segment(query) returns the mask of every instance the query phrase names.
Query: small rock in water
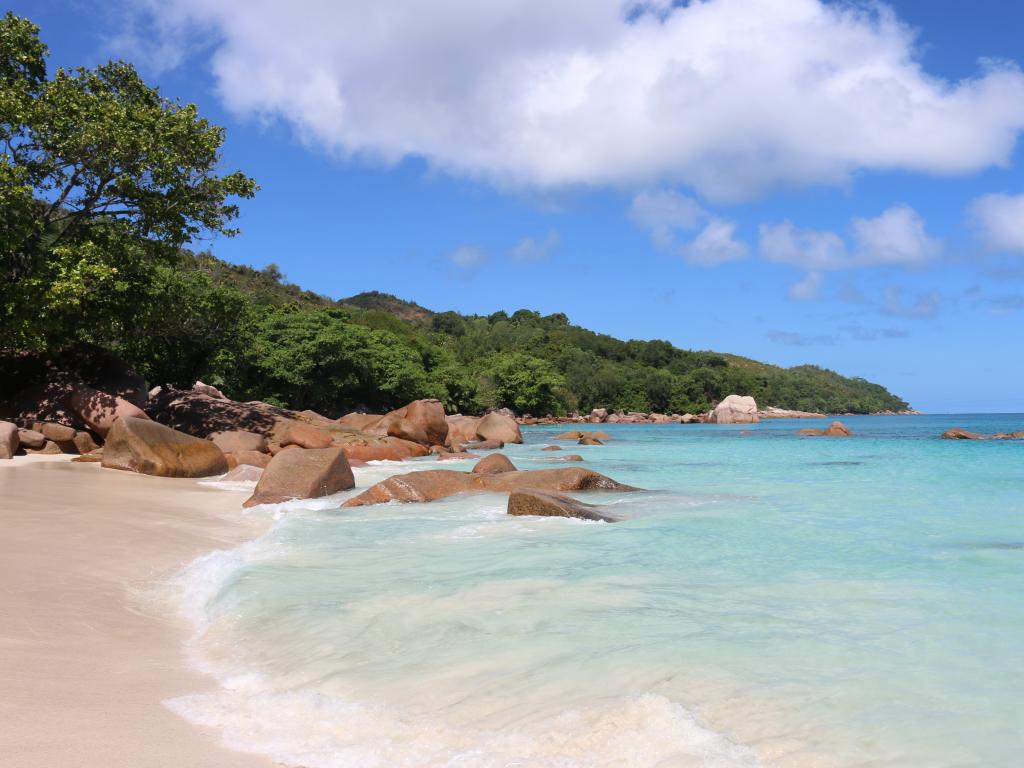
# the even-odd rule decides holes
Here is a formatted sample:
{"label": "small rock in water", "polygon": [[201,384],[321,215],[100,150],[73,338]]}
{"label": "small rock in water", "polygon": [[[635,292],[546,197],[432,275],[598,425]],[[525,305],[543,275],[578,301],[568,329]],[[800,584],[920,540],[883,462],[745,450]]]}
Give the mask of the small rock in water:
{"label": "small rock in water", "polygon": [[562,494],[535,490],[512,491],[508,499],[507,514],[517,516],[548,516],[571,517],[588,520],[608,522],[618,522],[619,518],[601,513],[601,507],[582,502]]}

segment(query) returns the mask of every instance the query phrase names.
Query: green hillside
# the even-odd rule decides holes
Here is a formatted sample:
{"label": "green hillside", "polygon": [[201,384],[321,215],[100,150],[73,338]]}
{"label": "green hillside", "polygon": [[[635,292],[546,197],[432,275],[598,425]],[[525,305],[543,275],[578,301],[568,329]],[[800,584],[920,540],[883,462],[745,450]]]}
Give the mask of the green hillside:
{"label": "green hillside", "polygon": [[337,301],[287,283],[275,266],[261,270],[226,264],[210,255],[186,255],[176,268],[162,269],[154,289],[146,328],[112,345],[154,382],[186,387],[198,378],[214,383],[238,399],[263,399],[300,409],[308,408],[335,415],[359,406],[383,411],[419,397],[438,397],[451,412],[477,413],[492,407],[509,407],[521,413],[561,414],[601,407],[634,411],[701,412],[731,393],[754,395],[760,404],[805,410],[864,413],[906,409],[907,403],[876,384],[809,365],[786,369],[723,353],[680,349],[663,340],[621,340],[574,325],[564,314],[543,315],[527,309],[474,317],[450,311],[436,312],[388,294],[373,291]]}

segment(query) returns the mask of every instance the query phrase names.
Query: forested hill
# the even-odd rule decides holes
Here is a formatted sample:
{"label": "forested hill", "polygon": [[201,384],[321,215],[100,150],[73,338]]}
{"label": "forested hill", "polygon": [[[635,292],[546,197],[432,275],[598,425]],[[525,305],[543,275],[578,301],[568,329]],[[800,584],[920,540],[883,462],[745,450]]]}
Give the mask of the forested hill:
{"label": "forested hill", "polygon": [[805,410],[865,413],[906,409],[908,404],[881,386],[813,366],[785,369],[722,353],[679,349],[666,341],[624,341],[573,325],[564,314],[543,315],[527,309],[471,317],[450,311],[436,312],[384,293],[371,292],[336,301],[285,282],[275,265],[262,270],[230,265],[208,255],[189,255],[175,268],[165,270],[156,282],[149,326],[116,346],[155,383],[190,385],[197,377],[216,384],[238,399],[265,399],[298,409],[310,408],[333,416],[359,405],[381,411],[421,397],[437,397],[453,412],[475,413],[496,406],[536,415],[585,412],[595,407],[640,411],[700,412],[730,393],[752,394],[761,405]]}

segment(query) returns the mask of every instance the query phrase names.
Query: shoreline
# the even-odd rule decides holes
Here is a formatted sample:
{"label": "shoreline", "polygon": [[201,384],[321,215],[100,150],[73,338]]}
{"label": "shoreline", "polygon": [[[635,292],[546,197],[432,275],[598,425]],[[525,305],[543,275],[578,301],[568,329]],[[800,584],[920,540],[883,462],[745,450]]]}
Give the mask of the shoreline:
{"label": "shoreline", "polygon": [[164,699],[215,688],[217,682],[188,667],[183,648],[192,628],[183,620],[138,597],[207,551],[236,547],[260,534],[270,523],[242,518],[239,513],[244,494],[203,487],[195,480],[168,479],[102,469],[96,464],[70,462],[68,456],[27,456],[0,463],[0,579],[5,587],[0,594],[0,720],[0,753],[20,768],[73,765],[85,768],[130,765],[136,768],[190,765],[195,768],[270,768],[272,760],[220,746],[220,732],[191,725],[163,705]]}

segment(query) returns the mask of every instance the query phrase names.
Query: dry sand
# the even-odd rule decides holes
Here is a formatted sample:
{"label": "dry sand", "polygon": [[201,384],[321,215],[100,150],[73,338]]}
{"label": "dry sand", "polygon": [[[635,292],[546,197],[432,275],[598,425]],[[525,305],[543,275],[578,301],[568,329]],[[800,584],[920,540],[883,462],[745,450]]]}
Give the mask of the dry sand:
{"label": "dry sand", "polygon": [[61,457],[20,457],[0,463],[0,765],[16,768],[148,768],[157,766],[237,768],[272,765],[268,760],[227,750],[217,744],[217,734],[194,728],[160,704],[166,698],[210,688],[212,681],[186,668],[181,648],[189,630],[183,621],[134,596],[206,551],[232,547],[258,534],[263,525],[239,517],[244,494],[207,489],[193,481],[157,478],[104,469],[95,464],[75,464]]}

